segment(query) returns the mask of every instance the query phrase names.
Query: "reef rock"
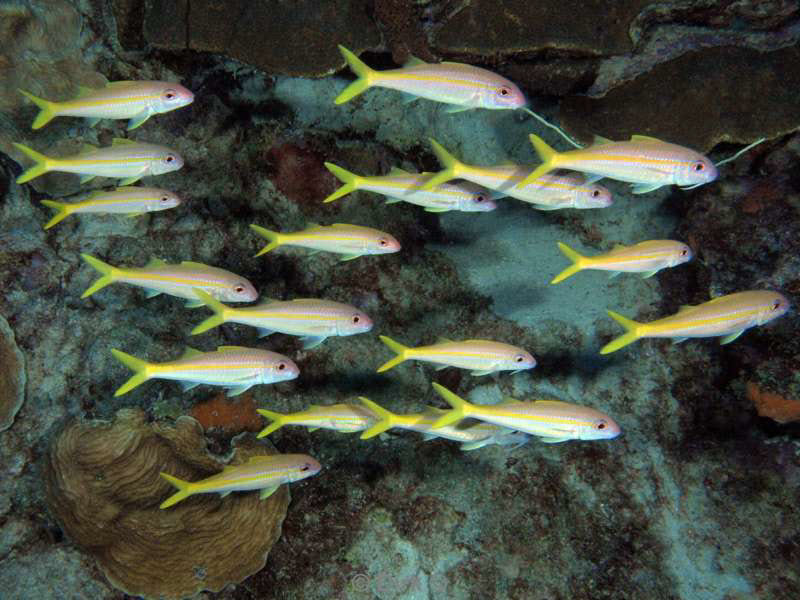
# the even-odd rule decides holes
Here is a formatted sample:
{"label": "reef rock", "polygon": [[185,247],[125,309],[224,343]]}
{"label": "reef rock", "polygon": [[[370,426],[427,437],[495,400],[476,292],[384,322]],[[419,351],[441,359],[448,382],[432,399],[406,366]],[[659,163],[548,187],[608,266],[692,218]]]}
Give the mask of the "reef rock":
{"label": "reef rock", "polygon": [[[112,584],[127,593],[151,598],[183,598],[205,590],[218,591],[231,582],[238,582],[262,568],[269,550],[279,537],[290,498],[286,485],[262,502],[256,493],[235,493],[223,499],[216,495],[199,495],[163,511],[158,505],[175,490],[158,475],[163,470],[183,479],[198,480],[220,471],[225,464],[208,453],[202,427],[191,417],[180,417],[174,424],[148,423],[143,410],[121,409],[112,423],[75,421],[66,426],[50,447],[45,467],[48,504],[67,534],[95,559]],[[239,464],[254,456],[274,453],[269,447],[244,437],[236,446],[230,464]]]}
{"label": "reef rock", "polygon": [[10,428],[13,423],[16,414],[24,401],[26,377],[24,358],[16,344],[13,332],[4,318],[0,315],[0,431]]}

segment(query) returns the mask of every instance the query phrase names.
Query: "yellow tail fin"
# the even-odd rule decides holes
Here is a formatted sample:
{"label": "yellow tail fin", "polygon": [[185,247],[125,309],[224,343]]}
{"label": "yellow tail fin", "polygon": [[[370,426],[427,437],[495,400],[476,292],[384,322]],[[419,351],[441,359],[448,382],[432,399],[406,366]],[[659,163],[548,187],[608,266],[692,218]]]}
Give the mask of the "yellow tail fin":
{"label": "yellow tail fin", "polygon": [[365,397],[359,397],[359,400],[377,416],[380,420],[361,434],[360,438],[363,440],[371,438],[378,435],[394,426],[397,415],[385,409],[379,405]]}
{"label": "yellow tail fin", "polygon": [[452,409],[448,411],[433,423],[432,428],[434,429],[446,426],[451,425],[467,417],[474,412],[475,407],[446,388],[437,383],[432,383],[433,387],[440,396],[451,405]]}
{"label": "yellow tail fin", "polygon": [[39,129],[45,125],[55,117],[57,116],[56,111],[58,107],[56,103],[38,97],[22,89],[18,89],[19,92],[25,96],[40,108],[40,112],[35,119],[32,125],[32,129],[36,130]]}
{"label": "yellow tail fin", "polygon": [[338,189],[326,198],[322,203],[329,203],[358,189],[361,177],[338,166],[332,163],[324,162],[325,167],[344,185]]}
{"label": "yellow tail fin", "polygon": [[82,253],[81,256],[88,264],[101,273],[101,277],[90,286],[81,296],[82,299],[88,297],[109,284],[114,282],[118,271],[116,268],[88,254]]}
{"label": "yellow tail fin", "polygon": [[21,184],[29,181],[48,172],[51,168],[53,161],[54,160],[20,143],[13,143],[13,146],[36,163],[26,170],[16,179],[16,183]]}
{"label": "yellow tail fin", "polygon": [[254,256],[257,257],[262,255],[276,248],[282,244],[281,236],[278,232],[272,231],[251,223],[250,228],[270,242]]}
{"label": "yellow tail fin", "polygon": [[112,348],[111,352],[116,358],[135,373],[132,377],[115,392],[115,397],[121,396],[146,381],[150,378],[147,372],[148,363],[131,355]]}
{"label": "yellow tail fin", "polygon": [[195,294],[206,306],[212,310],[215,314],[203,321],[190,332],[193,335],[200,334],[220,325],[225,322],[225,311],[229,308],[204,291],[197,288],[192,288]]}
{"label": "yellow tail fin", "polygon": [[161,503],[160,508],[163,509],[170,507],[186,498],[192,494],[191,487],[191,482],[185,481],[163,472],[159,473],[163,478],[179,490],[179,491],[168,498],[168,499]]}
{"label": "yellow tail fin", "polygon": [[56,213],[44,226],[45,230],[54,226],[72,213],[73,205],[66,203],[59,202],[48,200],[41,200],[42,204],[56,211]]}
{"label": "yellow tail fin", "polygon": [[257,436],[257,438],[263,438],[277,430],[286,424],[287,424],[286,419],[287,416],[279,413],[264,409],[257,409],[257,412],[266,418],[271,420],[273,422],[265,428]]}
{"label": "yellow tail fin", "polygon": [[335,99],[335,104],[339,105],[348,101],[360,94],[370,87],[372,78],[376,72],[370,68],[353,53],[343,46],[339,44],[338,48],[352,70],[356,74],[357,79],[346,87]]}
{"label": "yellow tail fin", "polygon": [[551,147],[543,140],[538,136],[534,134],[530,134],[529,138],[535,149],[542,163],[520,182],[517,187],[522,187],[532,182],[548,172],[557,168],[557,160],[560,154]]}
{"label": "yellow tail fin", "polygon": [[378,373],[383,372],[392,368],[408,359],[407,353],[411,348],[397,342],[386,336],[379,336],[380,340],[390,348],[390,349],[398,355],[377,368]]}
{"label": "yellow tail fin", "polygon": [[572,261],[571,265],[559,273],[550,283],[552,284],[556,284],[564,280],[578,272],[584,268],[583,262],[586,258],[574,250],[564,243],[558,242],[558,247],[567,258]]}
{"label": "yellow tail fin", "polygon": [[466,165],[457,159],[451,154],[440,144],[432,138],[429,139],[434,153],[444,168],[429,179],[422,185],[422,189],[431,189],[436,186],[461,176],[466,170]]}
{"label": "yellow tail fin", "polygon": [[608,315],[620,324],[624,328],[626,329],[626,333],[607,344],[600,350],[600,354],[607,354],[618,350],[625,346],[634,342],[641,338],[642,336],[639,330],[642,324],[627,318],[611,310],[607,310]]}

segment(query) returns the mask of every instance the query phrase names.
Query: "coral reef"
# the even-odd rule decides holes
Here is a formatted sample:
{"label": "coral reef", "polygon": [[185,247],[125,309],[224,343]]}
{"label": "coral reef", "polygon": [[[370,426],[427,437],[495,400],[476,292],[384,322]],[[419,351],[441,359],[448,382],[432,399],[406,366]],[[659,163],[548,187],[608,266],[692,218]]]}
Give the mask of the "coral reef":
{"label": "coral reef", "polygon": [[207,401],[195,404],[191,410],[191,416],[197,420],[204,429],[216,428],[229,435],[240,433],[244,431],[256,432],[263,428],[264,422],[256,411],[257,407],[255,401],[249,393],[233,398],[228,398],[223,391],[217,394]]}
{"label": "coral reef", "polygon": [[776,393],[761,389],[757,384],[750,382],[746,387],[748,399],[754,404],[760,416],[769,417],[782,424],[800,420],[800,400],[790,398],[786,398]]}
{"label": "coral reef", "polygon": [[19,350],[16,344],[13,332],[4,318],[0,315],[0,431],[7,429],[13,424],[14,418],[25,399],[26,374],[23,354]]}
{"label": "coral reef", "polygon": [[[118,412],[113,422],[72,422],[54,440],[44,467],[49,507],[67,534],[96,559],[103,572],[114,585],[127,593],[152,598],[183,598],[204,590],[218,591],[228,584],[239,581],[262,568],[270,549],[278,538],[289,501],[289,494],[285,486],[264,502],[254,493],[234,494],[226,498],[199,496],[167,510],[160,510],[158,506],[169,494],[170,486],[158,476],[163,471],[187,480],[197,480],[219,472],[225,463],[207,453],[203,430],[193,418],[180,417],[173,426],[149,423],[141,410],[125,409]],[[237,439],[230,464],[239,464],[254,456],[274,453],[270,449],[249,439]]]}

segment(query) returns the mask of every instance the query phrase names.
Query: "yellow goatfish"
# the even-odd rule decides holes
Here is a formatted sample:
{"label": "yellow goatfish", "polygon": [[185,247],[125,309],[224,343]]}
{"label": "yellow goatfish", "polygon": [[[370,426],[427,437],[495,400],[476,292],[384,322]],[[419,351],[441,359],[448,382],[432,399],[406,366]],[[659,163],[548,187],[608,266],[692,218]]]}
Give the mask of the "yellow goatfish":
{"label": "yellow goatfish", "polygon": [[321,469],[320,463],[310,456],[297,454],[276,454],[251,457],[245,464],[225,467],[222,472],[197,482],[188,482],[163,472],[159,475],[179,490],[159,505],[161,509],[167,508],[195,494],[218,493],[223,498],[232,492],[260,490],[259,498],[263,500],[271,496],[283,484],[299,481],[317,474]]}
{"label": "yellow goatfish", "polygon": [[617,245],[609,252],[591,257],[583,256],[564,243],[559,242],[558,246],[564,255],[571,260],[573,264],[565,269],[549,283],[556,284],[584,269],[589,269],[611,271],[613,276],[623,272],[642,273],[645,278],[655,275],[659,270],[681,264],[691,260],[693,255],[690,247],[682,242],[668,240],[652,240],[635,244],[631,246]]}
{"label": "yellow goatfish", "polygon": [[616,422],[607,415],[592,408],[554,400],[541,400],[526,402],[510,398],[497,405],[473,405],[437,383],[432,384],[439,395],[452,406],[452,410],[448,411],[434,423],[433,428],[439,428],[452,424],[469,417],[540,437],[544,443],[557,443],[569,440],[594,440],[611,439],[617,437],[621,431]]}
{"label": "yellow goatfish", "polygon": [[465,164],[457,159],[435,140],[430,138],[434,153],[443,166],[443,170],[434,175],[423,184],[423,189],[441,185],[447,181],[458,178],[466,180],[485,187],[495,192],[495,197],[508,196],[532,204],[537,210],[554,210],[566,208],[584,209],[608,207],[613,203],[609,190],[580,175],[572,174],[561,175],[553,174],[544,175],[525,185],[519,184],[534,168],[513,164],[490,166],[478,166]]}
{"label": "yellow goatfish", "polygon": [[560,153],[548,145],[538,136],[531,134],[530,139],[543,163],[532,171],[519,185],[525,185],[555,169],[567,169],[633,183],[633,194],[643,194],[667,185],[692,186],[707,183],[716,179],[718,174],[716,166],[705,156],[688,148],[665,142],[651,137],[635,135],[628,141],[615,142],[598,137],[592,146]]}
{"label": "yellow goatfish", "polygon": [[199,288],[195,293],[201,301],[214,311],[215,315],[205,320],[192,330],[192,335],[201,333],[226,322],[234,322],[257,327],[262,338],[275,332],[301,336],[304,349],[310,349],[322,343],[328,336],[347,336],[366,332],[372,329],[373,322],[365,313],[347,304],[321,299],[298,299],[287,301],[279,301],[273,300],[259,305],[241,308],[227,307]]}
{"label": "yellow goatfish", "polygon": [[789,301],[779,293],[771,291],[746,291],[718,297],[699,305],[682,307],[678,313],[649,323],[638,323],[612,311],[607,311],[612,318],[625,328],[627,332],[604,346],[601,350],[600,354],[608,354],[642,338],[672,338],[677,344],[689,338],[718,337],[722,335],[721,344],[730,343],[740,336],[746,329],[764,324],[785,314],[789,309]]}
{"label": "yellow goatfish", "polygon": [[165,113],[185,106],[193,102],[194,96],[188,89],[176,83],[157,81],[120,81],[108,83],[102,88],[96,89],[80,86],[78,96],[72,100],[61,102],[48,101],[23,90],[17,90],[40,108],[40,112],[33,122],[32,129],[39,129],[56,117],[62,116],[83,117],[87,118],[91,127],[102,119],[129,119],[127,129],[131,130],[140,126],[154,114]]}
{"label": "yellow goatfish", "polygon": [[449,366],[472,370],[470,374],[478,376],[500,371],[509,370],[516,372],[536,367],[536,361],[532,355],[523,349],[509,344],[485,340],[474,340],[454,341],[443,339],[433,345],[412,348],[399,343],[386,336],[379,337],[397,356],[379,367],[377,372],[384,372],[407,360],[416,360],[434,363],[440,365],[437,370],[443,369]]}
{"label": "yellow goatfish", "polygon": [[186,261],[176,264],[167,264],[162,260],[154,258],[144,267],[125,268],[113,266],[85,253],[80,256],[91,266],[103,275],[83,293],[81,298],[88,297],[111,283],[125,283],[144,288],[149,299],[162,293],[187,299],[186,307],[193,308],[203,306],[204,302],[198,298],[195,290],[200,289],[217,299],[229,302],[249,302],[257,299],[258,295],[252,283],[245,278],[226,270],[199,263]]}
{"label": "yellow goatfish", "polygon": [[378,420],[377,416],[365,406],[346,404],[325,405],[312,405],[306,410],[288,414],[283,414],[264,409],[258,409],[257,412],[273,422],[256,436],[260,438],[267,436],[285,425],[294,425],[308,427],[310,432],[320,429],[328,429],[345,433],[362,431],[368,428]]}
{"label": "yellow goatfish", "polygon": [[216,351],[202,352],[189,347],[179,359],[163,363],[150,363],[112,348],[113,355],[135,373],[128,381],[115,392],[115,397],[122,395],[150,379],[166,379],[180,382],[185,391],[202,384],[228,388],[227,396],[236,396],[257,384],[271,384],[295,379],[300,373],[296,364],[286,356],[270,351],[234,346],[219,346]]}
{"label": "yellow goatfish", "polygon": [[431,173],[410,173],[394,167],[387,176],[360,176],[326,161],[325,167],[340,180],[344,185],[326,198],[323,202],[328,203],[357,190],[365,190],[387,196],[387,205],[403,201],[424,207],[427,212],[444,212],[453,210],[468,212],[487,212],[495,209],[496,205],[492,199],[489,191],[482,187],[471,183],[445,184],[428,189],[421,188]]}
{"label": "yellow goatfish", "polygon": [[389,234],[372,228],[348,224],[335,224],[328,226],[311,224],[305,230],[291,233],[278,233],[253,224],[249,227],[271,242],[254,256],[260,256],[280,246],[286,245],[303,247],[318,251],[326,251],[345,255],[341,260],[345,261],[354,259],[364,255],[384,254],[398,252],[401,248],[399,242]]}
{"label": "yellow goatfish", "polygon": [[458,424],[453,426],[449,425],[434,429],[433,425],[446,411],[430,407],[422,414],[400,415],[393,413],[364,397],[359,398],[380,420],[360,435],[361,439],[369,439],[393,427],[419,432],[423,434],[426,441],[438,438],[442,438],[462,442],[460,450],[467,451],[477,449],[491,444],[520,446],[527,442],[529,438],[528,434],[518,432],[499,426],[481,422],[477,422],[471,425]]}
{"label": "yellow goatfish", "polygon": [[34,161],[35,165],[23,172],[16,180],[19,185],[51,171],[79,174],[81,183],[85,183],[98,176],[122,179],[118,185],[127,186],[146,176],[158,175],[178,170],[183,166],[183,160],[179,154],[168,148],[154,144],[142,143],[115,137],[111,146],[100,148],[85,143],[82,152],[74,156],[65,158],[54,158],[46,156],[20,143],[12,145]]}
{"label": "yellow goatfish", "polygon": [[181,204],[181,199],[172,192],[157,188],[137,187],[117,187],[110,191],[94,191],[81,201],[73,203],[69,203],[47,200],[40,201],[46,206],[55,210],[56,214],[45,224],[44,229],[49,229],[71,214],[85,214],[89,213],[104,214],[125,214],[131,216],[137,216],[148,212],[161,211],[176,207]]}
{"label": "yellow goatfish", "polygon": [[515,84],[493,72],[467,64],[447,62],[429,64],[413,56],[402,68],[382,71],[375,71],[362,62],[357,56],[339,44],[339,50],[358,79],[347,86],[335,99],[336,104],[347,102],[371,87],[379,87],[401,91],[414,97],[424,98],[451,105],[447,112],[458,112],[475,108],[498,109],[515,109],[525,106],[526,102],[524,95]]}

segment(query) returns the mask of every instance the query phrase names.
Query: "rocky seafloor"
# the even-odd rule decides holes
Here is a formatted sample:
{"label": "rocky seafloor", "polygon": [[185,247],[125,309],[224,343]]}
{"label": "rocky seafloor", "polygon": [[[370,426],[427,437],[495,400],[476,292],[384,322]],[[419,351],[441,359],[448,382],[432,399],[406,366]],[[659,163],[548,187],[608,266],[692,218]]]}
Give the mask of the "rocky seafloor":
{"label": "rocky seafloor", "polygon": [[[276,2],[173,0],[0,1],[0,428],[0,599],[121,599],[126,595],[104,575],[111,559],[124,574],[124,555],[114,544],[145,544],[136,534],[73,540],[52,498],[53,440],[67,429],[135,418],[162,433],[198,420],[210,452],[224,457],[264,426],[256,407],[293,412],[314,403],[352,402],[361,394],[398,413],[441,403],[429,386],[434,380],[477,402],[548,396],[591,405],[613,416],[624,432],[612,441],[486,448],[464,453],[453,443],[394,431],[363,442],[356,436],[286,427],[269,437],[279,453],[309,453],[325,466],[317,476],[290,486],[291,501],[265,566],[245,579],[232,567],[229,584],[200,597],[238,600],[350,598],[738,600],[800,598],[800,426],[800,318],[795,311],[722,347],[713,340],[645,340],[607,357],[597,350],[620,331],[604,311],[606,307],[645,321],[721,294],[763,288],[781,290],[796,308],[800,303],[800,61],[800,8],[792,1],[598,2],[319,0]],[[615,139],[644,133],[691,146],[719,160],[761,137],[767,140],[721,169],[719,181],[687,192],[672,188],[634,197],[623,184],[607,181],[615,204],[600,210],[539,212],[508,198],[494,212],[432,214],[361,191],[328,205],[320,202],[339,185],[322,165],[327,160],[359,173],[438,168],[426,140],[432,136],[466,162],[536,162],[526,136],[534,131],[558,146],[555,135],[524,114],[496,110],[448,114],[431,101],[403,102],[397,93],[374,89],[342,107],[332,101],[351,78],[335,44],[344,43],[380,69],[409,58],[458,60],[491,68],[519,83],[537,109],[583,139],[595,133]],[[74,216],[45,232],[49,211],[38,201],[86,191],[73,175],[49,174],[21,187],[14,182],[24,161],[12,141],[65,156],[85,142],[105,144],[126,134],[122,120],[89,128],[79,119],[60,118],[35,133],[29,127],[36,111],[15,88],[60,100],[104,79],[175,79],[197,94],[191,107],[151,119],[129,137],[174,147],[186,160],[182,170],[145,181],[177,192],[187,200],[177,209],[135,218]],[[197,337],[188,332],[209,314],[165,295],[147,300],[139,289],[117,284],[81,301],[95,273],[79,259],[82,251],[121,265],[144,265],[151,257],[209,263],[245,275],[265,298],[323,297],[357,305],[374,319],[375,330],[303,351],[295,337],[278,335],[259,341],[254,329],[229,324]],[[185,393],[174,383],[152,381],[119,398],[112,393],[130,374],[108,351],[113,347],[157,361],[176,357],[187,344],[207,350],[225,344],[262,346],[292,356],[302,373],[294,382],[258,387],[233,400],[204,385]],[[530,349],[540,363],[533,371],[478,377],[410,362],[378,376],[374,369],[390,356],[378,333],[415,345],[442,337],[501,339]],[[254,259],[263,242],[247,227],[251,222],[288,232],[312,222],[361,224],[387,230],[403,244],[401,253],[340,263],[334,255],[279,250]],[[648,279],[586,271],[555,287],[547,282],[566,265],[556,241],[590,252],[657,237],[685,240],[697,259]],[[84,498],[112,530],[133,512],[150,524],[135,470],[116,489],[108,472],[94,474],[105,499]],[[248,524],[222,532],[220,557],[246,551],[256,530]],[[169,562],[134,551],[136,573],[154,572],[169,582]],[[198,589],[213,569],[197,560]],[[189,551],[173,538],[175,556]]]}

